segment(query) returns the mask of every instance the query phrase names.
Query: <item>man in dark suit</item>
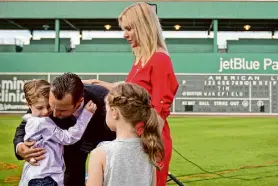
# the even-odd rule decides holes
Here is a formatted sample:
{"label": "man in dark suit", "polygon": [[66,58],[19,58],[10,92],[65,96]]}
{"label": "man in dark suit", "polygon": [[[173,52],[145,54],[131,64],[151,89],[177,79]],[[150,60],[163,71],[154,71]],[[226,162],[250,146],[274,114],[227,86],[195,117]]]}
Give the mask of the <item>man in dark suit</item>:
{"label": "man in dark suit", "polygon": [[[104,99],[108,92],[108,90],[98,85],[83,85],[82,81],[77,75],[70,73],[66,73],[56,78],[55,78],[51,85],[51,88],[49,96],[49,103],[53,112],[50,117],[60,128],[67,129],[74,125],[84,106],[90,99],[97,105],[97,109],[80,141],[72,145],[64,147],[64,157],[66,168],[64,179],[65,186],[85,186],[85,176],[86,160],[89,152],[97,146],[100,141],[110,141],[115,139],[116,135],[106,126],[105,117],[106,115]],[[44,158],[45,149],[39,148],[30,148],[35,142],[22,142],[25,134],[25,123],[23,120],[20,125],[17,127],[13,142],[14,142],[14,148],[16,157],[20,160],[25,160],[34,165],[39,165],[39,161]]]}

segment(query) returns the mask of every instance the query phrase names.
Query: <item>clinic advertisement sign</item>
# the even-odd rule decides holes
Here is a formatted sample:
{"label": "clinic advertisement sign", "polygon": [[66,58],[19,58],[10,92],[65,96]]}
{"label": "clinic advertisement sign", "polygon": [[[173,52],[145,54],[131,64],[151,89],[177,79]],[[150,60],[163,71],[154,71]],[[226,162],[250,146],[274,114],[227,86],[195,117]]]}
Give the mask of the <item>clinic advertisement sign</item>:
{"label": "clinic advertisement sign", "polygon": [[25,98],[23,90],[24,83],[29,80],[36,79],[43,79],[48,80],[48,75],[46,74],[1,74],[0,77],[0,113],[14,113],[25,112],[28,108],[26,104]]}

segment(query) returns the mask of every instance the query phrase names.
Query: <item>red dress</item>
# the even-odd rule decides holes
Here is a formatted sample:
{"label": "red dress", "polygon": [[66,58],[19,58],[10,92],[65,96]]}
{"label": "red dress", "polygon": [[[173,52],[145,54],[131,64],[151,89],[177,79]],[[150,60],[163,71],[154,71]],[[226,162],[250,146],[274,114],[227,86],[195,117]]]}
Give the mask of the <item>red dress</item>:
{"label": "red dress", "polygon": [[134,83],[143,87],[148,91],[151,96],[151,103],[153,107],[157,112],[165,121],[162,133],[163,140],[165,152],[165,157],[163,161],[163,168],[159,171],[157,171],[157,186],[166,186],[167,178],[169,169],[169,165],[172,153],[172,140],[170,134],[170,129],[167,120],[166,120],[170,113],[170,108],[178,88],[178,83],[175,75],[170,57],[164,53],[160,52],[156,52],[149,60],[145,66],[141,68],[141,64],[133,65],[131,70],[127,77],[126,82]]}

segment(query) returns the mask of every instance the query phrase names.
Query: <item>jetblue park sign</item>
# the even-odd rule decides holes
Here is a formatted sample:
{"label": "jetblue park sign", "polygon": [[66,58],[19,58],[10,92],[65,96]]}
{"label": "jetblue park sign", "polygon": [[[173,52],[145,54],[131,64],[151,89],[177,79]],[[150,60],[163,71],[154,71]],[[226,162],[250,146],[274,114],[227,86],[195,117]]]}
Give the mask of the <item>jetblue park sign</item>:
{"label": "jetblue park sign", "polygon": [[219,72],[224,72],[230,70],[241,70],[258,71],[262,70],[269,71],[267,70],[277,71],[278,74],[278,61],[276,61],[270,58],[264,58],[261,60],[249,60],[245,58],[240,58],[234,57],[236,58],[223,59],[221,56],[220,61],[219,68]]}

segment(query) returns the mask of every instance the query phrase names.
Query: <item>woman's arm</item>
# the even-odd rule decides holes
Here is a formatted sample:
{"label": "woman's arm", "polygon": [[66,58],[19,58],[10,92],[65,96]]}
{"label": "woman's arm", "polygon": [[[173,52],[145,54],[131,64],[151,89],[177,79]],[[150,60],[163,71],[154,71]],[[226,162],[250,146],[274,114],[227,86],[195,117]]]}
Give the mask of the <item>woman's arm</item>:
{"label": "woman's arm", "polygon": [[111,83],[95,79],[89,79],[87,80],[82,80],[83,84],[93,84],[105,87],[107,89],[110,91],[111,89],[115,87],[120,83],[121,83],[123,82],[119,82]]}
{"label": "woman's arm", "polygon": [[151,75],[151,84],[152,88],[151,97],[151,103],[155,110],[156,110],[159,122],[161,132],[163,128],[165,123],[166,118],[169,116],[170,112],[170,108],[173,102],[176,92],[178,88],[178,84],[173,68],[172,63],[169,57],[163,54],[160,54],[155,56],[154,60],[157,62],[153,65]]}
{"label": "woman's arm", "polygon": [[158,122],[159,126],[159,132],[162,133],[165,122],[165,120],[157,113]]}

